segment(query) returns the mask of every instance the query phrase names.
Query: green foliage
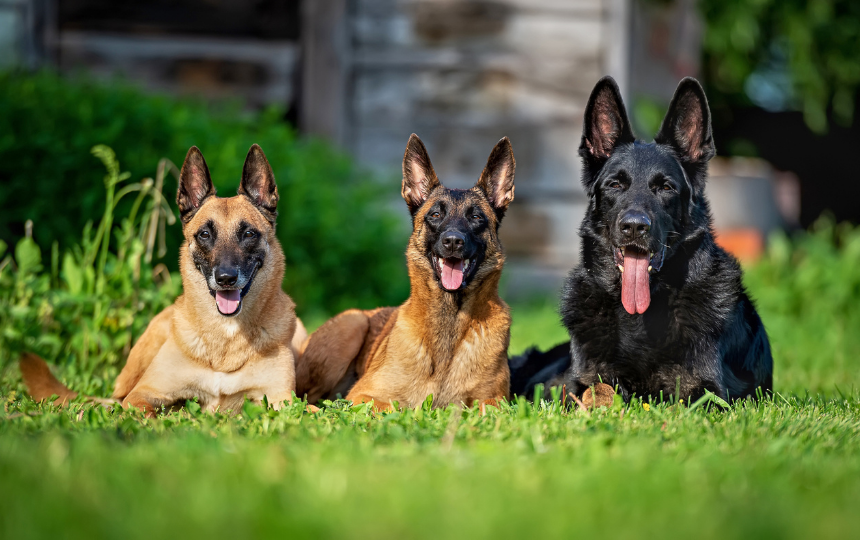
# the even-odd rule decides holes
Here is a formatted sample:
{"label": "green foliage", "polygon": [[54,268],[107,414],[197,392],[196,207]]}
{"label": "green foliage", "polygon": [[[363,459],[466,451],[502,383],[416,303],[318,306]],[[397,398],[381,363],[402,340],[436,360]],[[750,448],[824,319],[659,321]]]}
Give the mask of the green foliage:
{"label": "green foliage", "polygon": [[860,228],[847,224],[835,225],[832,219],[825,217],[818,220],[809,232],[804,232],[791,239],[781,233],[771,237],[765,257],[746,271],[745,281],[759,310],[771,340],[775,361],[775,386],[799,391],[806,389],[816,392],[859,386],[860,360],[860,242]]}
{"label": "green foliage", "polygon": [[[56,242],[51,251],[50,267],[42,263],[42,252],[32,238],[26,237],[18,241],[12,254],[5,254],[5,244],[0,246],[0,368],[10,366],[24,350],[39,353],[50,359],[61,359],[84,388],[99,395],[107,395],[111,392],[113,380],[124,362],[130,347],[156,313],[171,303],[180,290],[180,276],[168,272],[163,264],[153,267],[151,263],[153,252],[163,239],[164,223],[172,223],[175,219],[161,191],[167,170],[162,161],[156,180],[128,183],[129,174],[121,172],[112,150],[104,146],[95,146],[92,151],[108,171],[102,188],[108,193],[102,218],[94,232],[91,221],[84,226],[82,241],[61,255]],[[133,198],[130,213],[115,225],[115,208],[127,195]]]}
{"label": "green foliage", "polygon": [[704,0],[699,5],[706,22],[704,48],[709,83],[724,93],[742,95],[745,84],[752,73],[774,61],[774,55],[783,56],[797,104],[810,128],[820,132],[827,128],[827,112],[831,108],[837,120],[845,124],[850,124],[855,107],[854,99],[860,86],[860,57],[857,53],[857,44],[860,33],[860,3],[849,0]]}
{"label": "green foliage", "polygon": [[[252,142],[261,144],[273,168],[280,193],[278,233],[287,258],[285,289],[296,300],[300,313],[400,303],[408,289],[402,254],[406,237],[395,233],[404,230],[405,218],[392,213],[385,203],[398,191],[396,181],[384,186],[358,171],[349,159],[320,141],[303,140],[282,120],[283,112],[274,108],[257,114],[243,112],[236,103],[209,107],[197,102],[149,95],[118,82],[105,86],[86,79],[68,81],[48,72],[32,75],[0,73],[0,239],[11,245],[23,236],[25,220],[33,220],[34,241],[44,249],[58,242],[61,250],[72,249],[84,224],[102,216],[108,193],[96,179],[102,175],[99,163],[88,154],[94,143],[113,147],[131,178],[146,178],[163,156],[180,165],[189,147],[196,144],[203,151],[220,196],[233,196],[238,185],[245,156]],[[164,243],[167,267],[175,270],[182,233],[177,225],[167,228]],[[173,200],[177,183],[167,176],[166,197]],[[132,201],[126,200],[117,207],[118,213],[128,214]]]}

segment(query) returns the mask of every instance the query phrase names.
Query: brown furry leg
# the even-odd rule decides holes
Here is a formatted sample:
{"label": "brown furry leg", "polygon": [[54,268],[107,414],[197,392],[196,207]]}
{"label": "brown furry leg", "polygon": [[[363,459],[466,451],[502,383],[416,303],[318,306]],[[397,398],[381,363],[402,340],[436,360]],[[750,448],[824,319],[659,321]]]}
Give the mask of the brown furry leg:
{"label": "brown furry leg", "polygon": [[19,364],[24,382],[32,398],[38,402],[49,398],[53,395],[59,396],[53,403],[57,405],[65,405],[79,394],[71,390],[54,377],[45,361],[36,355],[29,353],[24,353],[20,359]]}
{"label": "brown furry leg", "polygon": [[153,418],[157,416],[158,411],[164,407],[168,407],[172,404],[166,396],[158,393],[151,388],[146,387],[142,388],[137,387],[121,402],[124,408],[134,407],[144,411],[147,418]]}
{"label": "brown furry leg", "polygon": [[389,402],[377,399],[374,398],[365,394],[359,394],[351,401],[356,405],[373,401],[373,409],[378,412],[385,411],[394,411],[393,406]]}
{"label": "brown furry leg", "polygon": [[331,391],[343,377],[363,346],[369,327],[369,318],[360,310],[349,310],[338,315],[328,321],[312,334],[304,345],[304,351],[296,360],[296,395],[300,397],[307,394],[308,403],[314,404]]}
{"label": "brown furry leg", "polygon": [[607,384],[603,383],[599,383],[589,388],[583,393],[582,402],[586,408],[609,407],[613,404],[613,399],[615,392],[613,388]]}
{"label": "brown furry leg", "polygon": [[152,319],[143,334],[133,346],[125,365],[116,380],[112,397],[117,400],[123,400],[133,389],[138,383],[162,346],[168,338],[171,330],[174,307],[169,306]]}
{"label": "brown furry leg", "polygon": [[488,399],[485,399],[478,402],[480,410],[482,416],[486,415],[486,409],[488,406],[491,407],[499,408],[499,402],[501,398],[492,398]]}
{"label": "brown furry leg", "polygon": [[296,327],[295,332],[291,341],[290,347],[293,353],[294,358],[298,358],[302,352],[308,337],[308,333],[301,320],[297,316],[296,321]]}

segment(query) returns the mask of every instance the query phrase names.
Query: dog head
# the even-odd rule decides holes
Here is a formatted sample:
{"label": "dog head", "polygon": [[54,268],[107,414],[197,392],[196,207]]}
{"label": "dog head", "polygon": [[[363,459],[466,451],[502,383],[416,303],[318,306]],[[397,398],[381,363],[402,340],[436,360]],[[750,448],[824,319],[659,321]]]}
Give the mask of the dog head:
{"label": "dog head", "polygon": [[504,260],[503,251],[498,236],[498,229],[506,209],[514,197],[514,182],[515,162],[510,141],[506,138],[501,139],[492,150],[485,168],[475,186],[467,190],[445,188],[436,176],[425,147],[419,138],[413,133],[408,142],[403,161],[402,195],[413,217],[413,230],[407,255],[410,265],[410,271],[415,270],[436,281],[442,290],[452,292],[467,290],[471,282],[479,282],[491,272],[500,271]]}
{"label": "dog head", "polygon": [[278,194],[272,170],[261,148],[255,144],[250,149],[245,162],[237,197],[218,198],[205,161],[198,147],[192,147],[188,152],[181,170],[177,200],[186,241],[181,259],[185,287],[206,286],[212,298],[212,308],[225,318],[240,314],[245,297],[254,298],[258,293],[254,286],[257,281],[268,282],[274,280],[280,287],[283,258],[275,234]]}
{"label": "dog head", "polygon": [[707,204],[703,198],[707,163],[715,153],[711,128],[710,114],[703,89],[695,79],[686,78],[679,84],[654,143],[635,141],[617,85],[611,77],[603,77],[593,90],[586,109],[580,153],[583,159],[583,183],[590,197],[590,221],[594,230],[589,232],[605,245],[604,256],[613,257],[612,264],[621,274],[622,303],[629,314],[644,313],[650,304],[650,277],[659,271],[681,241],[687,223],[707,220]]}

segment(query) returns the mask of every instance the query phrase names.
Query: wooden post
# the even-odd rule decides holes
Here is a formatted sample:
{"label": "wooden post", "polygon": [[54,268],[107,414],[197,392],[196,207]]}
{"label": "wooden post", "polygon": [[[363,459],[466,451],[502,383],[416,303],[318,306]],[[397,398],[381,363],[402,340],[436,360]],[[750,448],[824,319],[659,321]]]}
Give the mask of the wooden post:
{"label": "wooden post", "polygon": [[348,113],[347,106],[347,86],[349,78],[348,54],[350,43],[348,20],[348,0],[305,0],[302,4],[302,74],[300,104],[300,127],[304,133],[322,137],[342,146],[346,141]]}

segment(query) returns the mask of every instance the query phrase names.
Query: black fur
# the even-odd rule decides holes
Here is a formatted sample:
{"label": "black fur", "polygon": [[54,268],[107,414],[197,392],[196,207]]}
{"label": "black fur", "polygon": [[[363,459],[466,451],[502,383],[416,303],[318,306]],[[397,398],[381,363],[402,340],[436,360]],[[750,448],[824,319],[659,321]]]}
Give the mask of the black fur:
{"label": "black fur", "polygon": [[[704,192],[708,160],[715,154],[708,107],[702,87],[694,79],[686,78],[680,83],[654,143],[643,143],[634,139],[616,83],[607,76],[596,85],[587,106],[580,153],[583,159],[583,183],[591,200],[581,227],[582,263],[570,273],[563,290],[560,311],[572,341],[564,354],[558,347],[547,353],[530,352],[524,357],[512,359],[512,392],[530,397],[535,384],[564,385],[576,394],[601,381],[617,387],[625,400],[638,396],[697,398],[708,390],[729,401],[772,389],[772,359],[766,331],[742,284],[740,267],[735,259],[714,243],[709,206]],[[631,314],[622,306],[620,260],[621,248],[654,252],[649,262],[650,303],[643,314]],[[633,222],[650,224],[635,233],[625,226],[633,215]]]}

